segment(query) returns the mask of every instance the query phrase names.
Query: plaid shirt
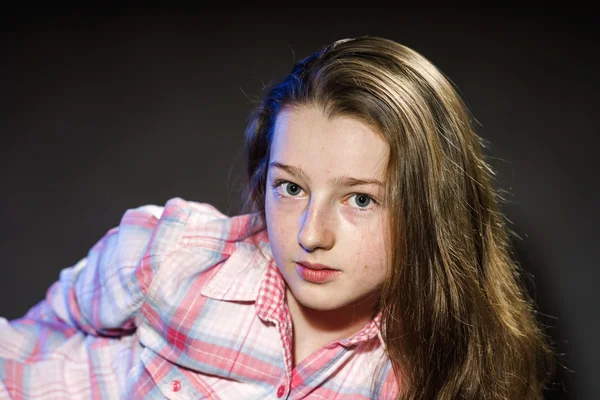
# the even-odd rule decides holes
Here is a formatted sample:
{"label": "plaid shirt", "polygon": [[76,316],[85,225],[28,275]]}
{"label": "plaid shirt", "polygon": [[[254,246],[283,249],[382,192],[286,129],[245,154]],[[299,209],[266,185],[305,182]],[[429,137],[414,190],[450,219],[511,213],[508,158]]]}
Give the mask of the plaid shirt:
{"label": "plaid shirt", "polygon": [[274,263],[265,229],[249,235],[253,215],[227,217],[210,205],[173,198],[163,207],[149,205],[126,211],[118,227],[110,230],[79,263],[62,271],[59,280],[48,289],[46,299],[31,309],[23,318],[11,321],[0,318],[0,398],[21,399],[151,399],[160,398],[183,399],[354,399],[395,398],[398,388],[381,340],[377,317],[351,338],[335,341],[319,349],[292,367],[292,324],[285,300],[285,283]]}

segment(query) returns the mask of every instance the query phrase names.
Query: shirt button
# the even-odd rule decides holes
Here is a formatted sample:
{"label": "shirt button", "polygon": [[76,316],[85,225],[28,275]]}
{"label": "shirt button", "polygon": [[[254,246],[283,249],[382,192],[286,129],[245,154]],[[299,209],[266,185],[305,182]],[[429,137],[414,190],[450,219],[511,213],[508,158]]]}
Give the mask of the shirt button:
{"label": "shirt button", "polygon": [[180,390],[181,388],[181,384],[179,380],[173,380],[171,383],[171,387],[174,392],[176,392]]}
{"label": "shirt button", "polygon": [[285,391],[285,387],[283,385],[279,387],[277,391],[277,397],[282,397],[284,395]]}

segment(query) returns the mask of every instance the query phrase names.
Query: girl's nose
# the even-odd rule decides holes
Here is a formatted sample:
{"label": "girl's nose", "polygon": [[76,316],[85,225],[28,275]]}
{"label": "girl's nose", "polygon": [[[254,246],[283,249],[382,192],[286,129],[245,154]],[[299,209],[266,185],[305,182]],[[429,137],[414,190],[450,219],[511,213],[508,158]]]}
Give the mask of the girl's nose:
{"label": "girl's nose", "polygon": [[333,227],[334,223],[332,216],[326,205],[317,205],[315,200],[311,200],[310,204],[301,216],[300,225],[300,229],[298,235],[298,243],[308,252],[312,252],[318,249],[323,249],[327,250],[332,248],[335,242],[335,236]]}

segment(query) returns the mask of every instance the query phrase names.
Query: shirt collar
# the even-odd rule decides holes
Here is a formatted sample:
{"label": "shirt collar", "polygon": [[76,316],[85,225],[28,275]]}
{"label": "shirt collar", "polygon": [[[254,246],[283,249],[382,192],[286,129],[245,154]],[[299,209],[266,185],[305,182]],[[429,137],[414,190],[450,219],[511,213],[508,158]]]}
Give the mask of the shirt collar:
{"label": "shirt collar", "polygon": [[273,262],[272,255],[267,238],[266,229],[256,234],[249,241],[238,242],[236,249],[223,263],[212,277],[203,287],[201,294],[207,297],[219,300],[230,301],[256,301],[260,290],[261,284],[266,276],[269,264]]}
{"label": "shirt collar", "polygon": [[380,311],[378,314],[357,333],[351,337],[340,341],[343,346],[349,347],[365,341],[371,340],[377,337],[381,345],[386,346],[381,335],[380,330],[382,315]]}

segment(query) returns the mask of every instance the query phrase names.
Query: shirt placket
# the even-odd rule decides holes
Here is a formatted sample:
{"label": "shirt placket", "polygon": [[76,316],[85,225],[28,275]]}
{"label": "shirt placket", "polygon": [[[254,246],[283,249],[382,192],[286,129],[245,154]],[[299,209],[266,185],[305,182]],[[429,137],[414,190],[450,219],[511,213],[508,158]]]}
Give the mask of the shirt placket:
{"label": "shirt placket", "polygon": [[275,325],[279,335],[283,359],[284,359],[284,370],[279,381],[274,386],[275,395],[277,399],[287,399],[290,393],[292,364],[292,323],[290,314],[285,303],[285,283],[272,263],[268,268],[265,279],[264,285],[261,289],[257,303],[257,313],[260,318]]}

